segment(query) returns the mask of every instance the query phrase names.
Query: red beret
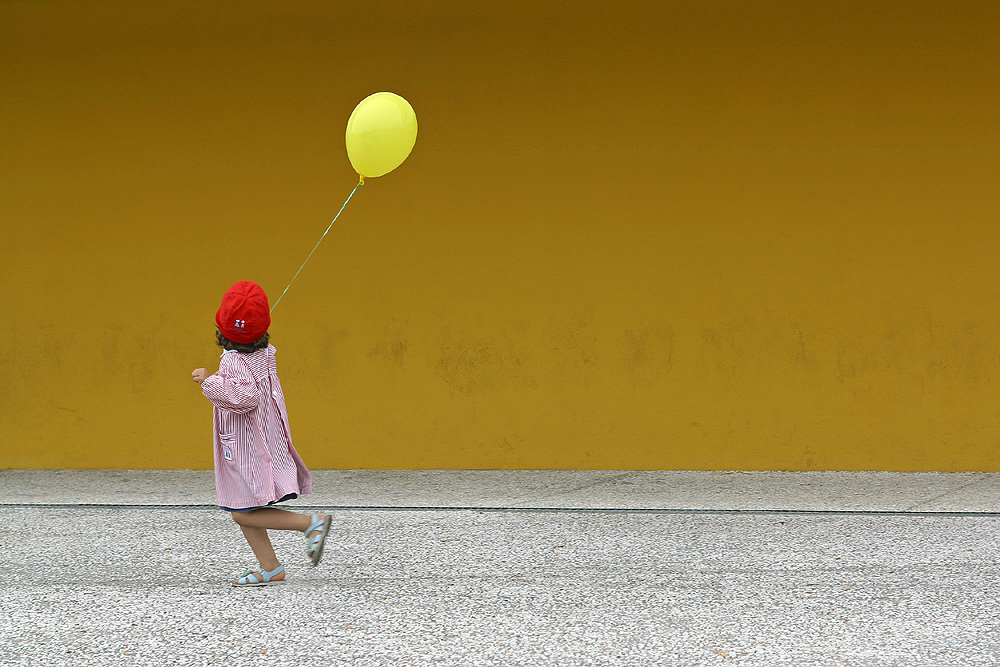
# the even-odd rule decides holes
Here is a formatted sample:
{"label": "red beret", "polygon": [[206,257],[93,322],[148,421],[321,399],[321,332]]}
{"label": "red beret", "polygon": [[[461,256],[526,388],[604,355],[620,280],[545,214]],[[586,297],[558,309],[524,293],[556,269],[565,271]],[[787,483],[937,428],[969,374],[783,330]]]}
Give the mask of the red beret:
{"label": "red beret", "polygon": [[239,281],[224,294],[221,306],[216,315],[216,322],[222,334],[228,339],[241,344],[253,343],[267,332],[270,324],[269,306],[266,294],[257,284],[249,281]]}

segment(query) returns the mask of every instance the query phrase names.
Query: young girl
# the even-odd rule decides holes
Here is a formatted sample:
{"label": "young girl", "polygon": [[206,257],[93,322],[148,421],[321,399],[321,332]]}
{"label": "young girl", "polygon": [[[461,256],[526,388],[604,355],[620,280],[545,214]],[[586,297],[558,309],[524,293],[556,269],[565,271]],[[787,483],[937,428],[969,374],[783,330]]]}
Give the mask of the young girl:
{"label": "young girl", "polygon": [[306,535],[307,553],[315,567],[320,561],[330,526],[329,515],[303,515],[270,506],[311,492],[311,476],[292,444],[285,403],[275,364],[275,348],[269,344],[270,315],[266,293],[254,282],[240,281],[226,292],[216,316],[218,345],[224,349],[218,372],[210,375],[203,367],[193,371],[192,376],[213,405],[214,456],[217,502],[221,509],[231,513],[261,565],[257,570],[249,570],[233,581],[233,586],[261,586],[283,582],[286,573],[277,558],[268,536],[267,529],[300,531]]}

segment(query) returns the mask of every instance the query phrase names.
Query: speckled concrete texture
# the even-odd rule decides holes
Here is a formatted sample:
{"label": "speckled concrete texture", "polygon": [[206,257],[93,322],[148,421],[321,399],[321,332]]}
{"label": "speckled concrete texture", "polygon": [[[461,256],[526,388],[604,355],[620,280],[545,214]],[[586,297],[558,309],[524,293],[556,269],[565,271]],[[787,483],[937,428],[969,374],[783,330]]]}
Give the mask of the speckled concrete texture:
{"label": "speckled concrete texture", "polygon": [[[313,470],[314,492],[292,504],[314,507],[463,507],[757,510],[762,509],[821,511],[965,511],[1000,512],[1000,473],[652,471],[464,471],[442,470],[412,471]],[[212,471],[130,471],[0,470],[0,505],[15,503],[28,504],[213,505],[215,500]]]}
{"label": "speckled concrete texture", "polygon": [[[179,471],[137,472],[0,471],[0,554],[6,567],[0,590],[0,665],[794,665],[1000,665],[1000,623],[996,616],[1000,585],[996,475],[915,473],[453,472],[317,471],[317,492],[300,503],[344,507],[333,512],[335,526],[321,566],[308,568],[301,534],[271,533],[276,549],[288,569],[289,583],[262,589],[233,589],[227,582],[254,561],[240,533],[225,513],[205,507],[212,502],[210,473]],[[615,509],[718,509],[715,514],[609,512]],[[791,510],[770,514],[729,513],[725,510]],[[478,507],[490,509],[395,509],[391,507]],[[539,507],[540,511],[508,511],[504,508]],[[936,512],[981,512],[961,516]]]}

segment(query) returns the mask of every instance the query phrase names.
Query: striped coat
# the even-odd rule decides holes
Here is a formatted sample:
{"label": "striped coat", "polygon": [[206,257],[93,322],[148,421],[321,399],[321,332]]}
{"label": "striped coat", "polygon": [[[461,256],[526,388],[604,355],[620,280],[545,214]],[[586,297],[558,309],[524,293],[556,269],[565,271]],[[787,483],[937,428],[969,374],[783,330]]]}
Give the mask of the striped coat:
{"label": "striped coat", "polygon": [[202,392],[214,404],[213,418],[215,474],[218,505],[234,509],[263,506],[291,493],[303,495],[311,492],[311,477],[302,460],[292,445],[284,397],[276,371],[275,348],[270,345],[249,355],[231,350],[223,353],[218,372],[202,381]]}

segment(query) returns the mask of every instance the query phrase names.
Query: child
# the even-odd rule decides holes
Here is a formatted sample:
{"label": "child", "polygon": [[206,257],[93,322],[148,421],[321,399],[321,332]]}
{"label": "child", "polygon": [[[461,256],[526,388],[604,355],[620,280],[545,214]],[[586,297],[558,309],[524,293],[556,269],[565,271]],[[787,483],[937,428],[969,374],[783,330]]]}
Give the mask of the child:
{"label": "child", "polygon": [[301,531],[307,536],[307,551],[313,566],[319,564],[330,527],[329,515],[305,515],[270,507],[276,503],[311,493],[311,476],[292,444],[285,403],[275,364],[275,348],[269,344],[270,315],[266,293],[254,282],[240,281],[226,292],[216,316],[218,345],[224,349],[218,372],[210,375],[203,367],[193,371],[192,376],[213,405],[214,457],[217,500],[220,509],[231,513],[261,565],[257,570],[249,570],[233,581],[233,586],[261,586],[280,583],[285,579],[284,568],[277,559],[267,533],[268,529]]}

